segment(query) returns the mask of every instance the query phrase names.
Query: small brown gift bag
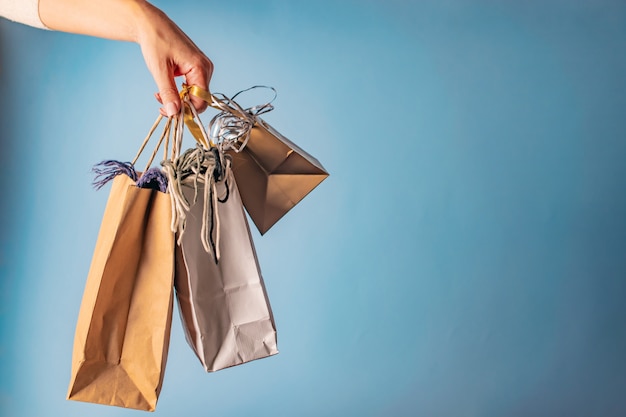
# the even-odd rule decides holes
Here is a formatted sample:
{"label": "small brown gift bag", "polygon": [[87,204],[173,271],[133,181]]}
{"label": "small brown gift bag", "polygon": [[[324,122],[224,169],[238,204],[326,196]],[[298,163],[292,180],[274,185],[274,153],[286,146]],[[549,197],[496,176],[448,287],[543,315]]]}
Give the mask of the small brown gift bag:
{"label": "small brown gift bag", "polygon": [[[276,330],[273,317],[247,221],[235,179],[230,168],[230,159],[215,147],[198,146],[194,149],[189,149],[176,160],[163,164],[168,177],[173,207],[173,219],[178,232],[175,285],[177,298],[186,339],[207,371],[214,371],[273,355],[278,353]],[[205,132],[203,143],[209,143]]]}
{"label": "small brown gift bag", "polygon": [[260,118],[256,118],[256,122],[250,131],[248,141],[244,148],[237,152],[233,149],[228,151],[233,161],[233,170],[244,205],[261,234],[266,232],[293,207],[297,204],[329,175],[322,166],[320,162],[281,134]]}
{"label": "small brown gift bag", "polygon": [[153,189],[139,188],[129,176],[122,174],[114,177],[94,252],[79,313],[74,342],[71,377],[67,399],[152,411],[154,411],[162,384],[169,343],[173,298],[174,256],[174,234],[171,230],[171,202],[168,194]]}
{"label": "small brown gift bag", "polygon": [[[196,86],[186,87],[189,93],[201,98],[222,112],[211,121],[211,130],[217,132],[215,135],[222,146],[230,144],[228,152],[232,158],[233,171],[244,206],[261,234],[265,233],[281,218],[329,175],[319,161],[285,137],[257,116],[272,109],[269,103],[249,109],[243,109],[233,100],[237,95],[230,99],[225,97],[219,98]],[[189,126],[197,139],[199,130]]]}

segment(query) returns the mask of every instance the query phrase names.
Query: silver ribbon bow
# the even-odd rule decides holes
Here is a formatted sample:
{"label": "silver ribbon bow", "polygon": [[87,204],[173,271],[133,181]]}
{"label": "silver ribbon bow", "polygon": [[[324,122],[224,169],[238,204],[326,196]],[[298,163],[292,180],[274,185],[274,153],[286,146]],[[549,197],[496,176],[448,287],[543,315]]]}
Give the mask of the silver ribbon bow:
{"label": "silver ribbon bow", "polygon": [[[219,99],[213,101],[212,106],[217,108],[221,111],[210,122],[208,126],[209,136],[211,140],[219,146],[222,151],[231,149],[238,153],[244,149],[250,137],[250,133],[256,122],[256,117],[275,109],[271,103],[277,98],[277,91],[272,87],[257,85],[240,91],[230,98],[220,93],[214,93],[213,96]],[[273,98],[266,103],[243,109],[234,99],[241,94],[257,88],[267,88],[272,90],[274,94]]]}

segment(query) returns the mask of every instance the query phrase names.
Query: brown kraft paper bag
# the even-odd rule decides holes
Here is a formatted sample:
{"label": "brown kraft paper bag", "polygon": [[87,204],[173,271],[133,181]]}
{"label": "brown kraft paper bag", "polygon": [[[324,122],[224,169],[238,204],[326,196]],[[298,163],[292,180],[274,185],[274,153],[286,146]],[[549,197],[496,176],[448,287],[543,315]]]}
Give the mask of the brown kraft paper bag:
{"label": "brown kraft paper bag", "polygon": [[265,233],[279,220],[325,179],[329,175],[319,161],[285,137],[260,118],[256,118],[256,122],[250,132],[247,143],[239,153],[232,150],[228,152],[232,158],[233,170],[244,205],[261,234]]}
{"label": "brown kraft paper bag", "polygon": [[113,181],[93,256],[79,313],[73,349],[71,380],[67,399],[153,411],[162,385],[169,343],[173,298],[174,254],[174,234],[170,229],[171,207],[169,195],[155,190],[138,188],[132,179],[125,175],[118,175]]}

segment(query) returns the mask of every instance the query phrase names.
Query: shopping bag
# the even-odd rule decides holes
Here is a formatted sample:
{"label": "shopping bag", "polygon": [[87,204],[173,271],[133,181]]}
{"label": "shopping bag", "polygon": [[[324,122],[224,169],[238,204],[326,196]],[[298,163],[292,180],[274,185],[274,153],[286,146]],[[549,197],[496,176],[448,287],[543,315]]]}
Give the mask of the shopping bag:
{"label": "shopping bag", "polygon": [[93,256],[79,313],[74,342],[71,377],[67,399],[153,411],[161,389],[168,350],[173,302],[174,255],[174,234],[171,229],[171,202],[168,194],[149,188],[138,188],[134,179],[124,173],[114,177]]}
{"label": "shopping bag", "polygon": [[214,146],[207,150],[199,144],[195,149],[189,149],[176,160],[164,164],[171,190],[174,222],[178,240],[175,281],[176,296],[186,339],[207,371],[214,371],[273,355],[278,353],[275,323],[242,203],[230,165],[230,159]]}
{"label": "shopping bag", "polygon": [[[261,234],[265,233],[279,220],[325,179],[330,175],[318,160],[291,141],[258,116],[269,109],[269,103],[249,109],[243,109],[232,99],[216,96],[196,86],[187,87],[189,93],[201,98],[222,112],[211,121],[212,130],[226,132],[225,142],[234,142],[227,152],[232,158],[233,171],[236,179],[243,204]],[[218,136],[217,141],[224,139]]]}
{"label": "shopping bag", "polygon": [[278,132],[261,118],[257,118],[245,147],[238,152],[233,149],[228,151],[232,158],[234,175],[237,181],[243,203],[261,234],[266,232],[329,175],[319,161]]}

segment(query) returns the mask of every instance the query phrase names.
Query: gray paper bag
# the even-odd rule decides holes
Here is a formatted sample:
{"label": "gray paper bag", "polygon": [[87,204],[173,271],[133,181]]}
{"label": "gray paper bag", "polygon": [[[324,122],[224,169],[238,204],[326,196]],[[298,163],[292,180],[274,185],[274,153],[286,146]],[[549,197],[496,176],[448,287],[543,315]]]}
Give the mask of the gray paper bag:
{"label": "gray paper bag", "polygon": [[187,340],[207,371],[211,372],[278,353],[275,324],[240,196],[233,176],[228,165],[225,179],[215,183],[214,215],[209,234],[214,239],[215,253],[207,252],[201,240],[200,231],[206,214],[204,184],[195,184],[200,188],[196,190],[190,185],[183,185],[182,190],[187,200],[192,203],[185,220],[185,230],[177,247],[175,289]]}

